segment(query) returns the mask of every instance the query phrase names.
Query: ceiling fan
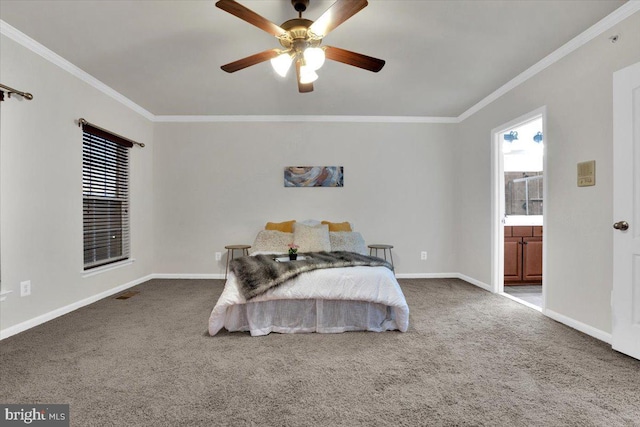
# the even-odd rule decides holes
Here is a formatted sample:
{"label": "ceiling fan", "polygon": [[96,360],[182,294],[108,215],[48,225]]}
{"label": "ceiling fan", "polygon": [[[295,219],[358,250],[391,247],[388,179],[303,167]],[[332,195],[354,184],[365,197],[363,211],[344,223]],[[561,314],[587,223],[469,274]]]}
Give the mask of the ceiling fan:
{"label": "ceiling fan", "polygon": [[380,71],[385,64],[384,60],[379,59],[331,46],[321,46],[322,40],[327,34],[368,5],[367,0],[338,0],[315,21],[302,18],[302,14],[309,4],[309,0],[291,0],[293,7],[299,14],[298,18],[290,19],[279,26],[233,0],[220,0],[216,3],[217,7],[251,24],[276,37],[284,49],[270,49],[221,66],[222,70],[231,73],[270,60],[275,71],[284,77],[293,63],[295,63],[299,92],[304,93],[313,91],[313,83],[318,77],[316,71],[323,65],[325,58],[374,72]]}

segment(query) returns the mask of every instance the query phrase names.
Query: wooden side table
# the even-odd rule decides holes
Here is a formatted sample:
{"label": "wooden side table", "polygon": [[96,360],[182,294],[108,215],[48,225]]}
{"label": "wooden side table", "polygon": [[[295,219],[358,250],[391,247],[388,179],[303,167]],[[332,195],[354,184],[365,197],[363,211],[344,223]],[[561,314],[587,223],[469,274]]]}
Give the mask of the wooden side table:
{"label": "wooden side table", "polygon": [[235,251],[242,251],[242,256],[248,256],[249,254],[248,250],[252,247],[249,245],[240,244],[242,245],[228,245],[224,247],[227,249],[227,260],[225,274],[225,281],[227,278],[230,261],[234,258]]}
{"label": "wooden side table", "polygon": [[382,250],[383,251],[383,255],[385,262],[387,259],[387,251],[389,252],[390,260],[393,268],[394,267],[392,253],[391,249],[393,249],[394,245],[382,244],[371,244],[367,246],[370,250],[370,256],[373,256],[374,249],[376,258],[378,255],[378,250]]}

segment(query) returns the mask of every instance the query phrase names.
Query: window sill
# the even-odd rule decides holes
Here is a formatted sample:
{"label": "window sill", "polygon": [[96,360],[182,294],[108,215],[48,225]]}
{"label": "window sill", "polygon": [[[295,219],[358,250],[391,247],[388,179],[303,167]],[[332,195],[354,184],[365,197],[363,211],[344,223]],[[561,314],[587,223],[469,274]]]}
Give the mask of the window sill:
{"label": "window sill", "polygon": [[100,274],[108,271],[116,269],[133,264],[135,261],[135,259],[132,258],[125,260],[92,269],[88,271],[82,271],[82,278],[85,278]]}

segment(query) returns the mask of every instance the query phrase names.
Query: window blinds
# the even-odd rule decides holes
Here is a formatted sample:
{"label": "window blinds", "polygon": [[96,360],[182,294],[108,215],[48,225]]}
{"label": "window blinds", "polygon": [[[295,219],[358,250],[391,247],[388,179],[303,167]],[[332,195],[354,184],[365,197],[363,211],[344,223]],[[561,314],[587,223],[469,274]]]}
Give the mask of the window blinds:
{"label": "window blinds", "polygon": [[129,232],[129,200],[128,196],[129,178],[129,143],[125,146],[116,135],[111,136],[108,132],[83,124],[83,229],[84,251],[84,269],[86,270],[129,258],[130,253]]}

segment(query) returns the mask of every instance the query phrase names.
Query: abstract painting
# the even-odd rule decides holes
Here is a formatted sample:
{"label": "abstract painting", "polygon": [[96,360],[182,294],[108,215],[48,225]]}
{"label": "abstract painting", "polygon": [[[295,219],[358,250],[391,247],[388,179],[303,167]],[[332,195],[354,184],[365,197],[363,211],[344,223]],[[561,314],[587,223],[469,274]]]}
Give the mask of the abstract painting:
{"label": "abstract painting", "polygon": [[284,173],[284,187],[343,187],[343,166],[294,166],[285,168]]}

